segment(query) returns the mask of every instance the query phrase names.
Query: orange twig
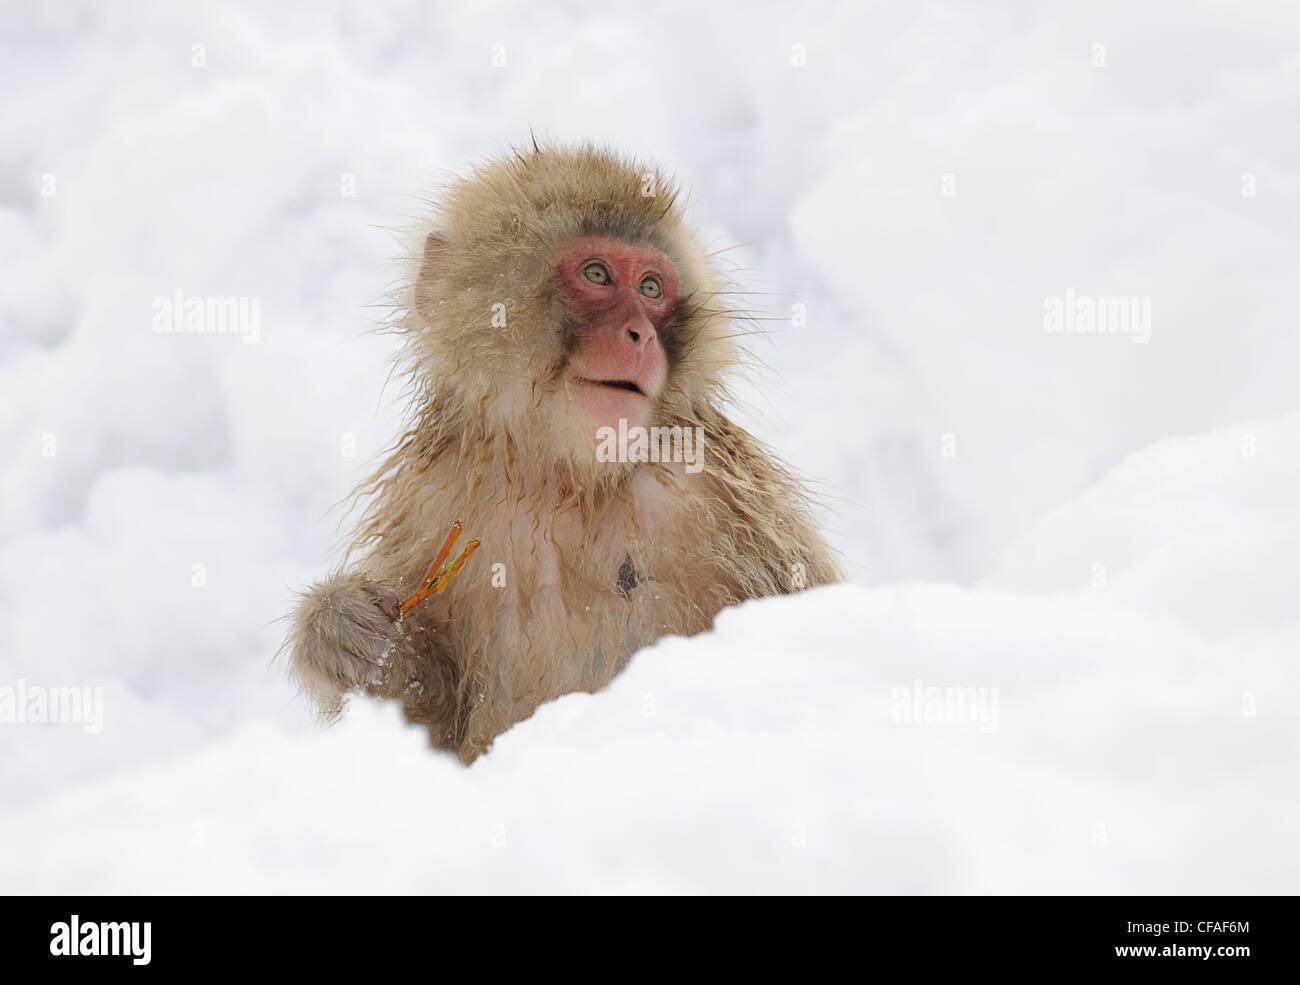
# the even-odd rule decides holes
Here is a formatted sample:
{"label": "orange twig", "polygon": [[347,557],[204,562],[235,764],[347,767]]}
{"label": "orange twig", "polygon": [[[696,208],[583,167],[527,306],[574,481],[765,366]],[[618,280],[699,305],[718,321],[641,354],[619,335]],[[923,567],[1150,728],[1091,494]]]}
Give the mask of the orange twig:
{"label": "orange twig", "polygon": [[432,594],[440,594],[449,586],[451,582],[459,573],[464,564],[480,545],[480,539],[473,539],[467,543],[465,547],[453,563],[441,575],[431,589]]}
{"label": "orange twig", "polygon": [[462,521],[456,520],[452,524],[435,558],[421,582],[421,588],[428,587],[435,579],[439,570],[447,559],[463,529]]}
{"label": "orange twig", "polygon": [[404,615],[431,596],[442,593],[456,577],[465,563],[481,543],[478,539],[470,541],[455,560],[450,565],[444,564],[464,527],[458,519],[452,525],[437,555],[420,583],[420,587],[402,602],[400,612]]}

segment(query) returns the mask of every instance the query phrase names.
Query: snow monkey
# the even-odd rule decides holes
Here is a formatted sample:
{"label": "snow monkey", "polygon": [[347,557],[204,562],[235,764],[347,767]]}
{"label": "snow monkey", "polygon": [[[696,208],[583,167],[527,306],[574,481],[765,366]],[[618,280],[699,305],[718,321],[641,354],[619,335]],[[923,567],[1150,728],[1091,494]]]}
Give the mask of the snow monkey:
{"label": "snow monkey", "polygon": [[[287,646],[292,676],[327,718],[338,715],[348,691],[400,699],[408,720],[427,726],[432,742],[470,762],[541,703],[574,690],[595,691],[611,680],[636,650],[667,634],[699,634],[727,605],[840,580],[836,558],[815,529],[807,495],[784,465],[722,413],[726,372],[736,364],[737,316],[725,303],[729,291],[684,220],[668,177],[602,150],[537,147],[485,164],[446,188],[428,222],[416,230],[393,320],[411,398],[407,428],[356,495],[366,506],[343,568],[307,591],[294,611]],[[448,589],[404,613],[398,600],[418,590],[451,522],[458,520],[482,545]]]}

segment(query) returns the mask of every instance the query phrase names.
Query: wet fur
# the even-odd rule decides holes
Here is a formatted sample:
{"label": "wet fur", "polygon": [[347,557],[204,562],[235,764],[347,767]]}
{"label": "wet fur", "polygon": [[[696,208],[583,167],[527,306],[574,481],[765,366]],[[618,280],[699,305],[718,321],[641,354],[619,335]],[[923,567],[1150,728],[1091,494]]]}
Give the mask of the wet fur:
{"label": "wet fur", "polygon": [[[287,645],[293,675],[326,716],[338,714],[345,692],[356,689],[401,700],[409,720],[427,725],[432,742],[471,761],[540,703],[574,690],[597,691],[622,668],[635,650],[669,633],[689,635],[707,629],[722,606],[840,579],[836,560],[815,529],[805,492],[774,456],[717,410],[725,398],[725,374],[735,363],[735,320],[720,302],[726,289],[677,210],[675,192],[667,177],[602,151],[546,148],[499,159],[450,184],[428,222],[415,229],[395,329],[404,340],[400,358],[411,385],[412,409],[407,429],[378,469],[356,492],[367,503],[344,570],[306,592],[295,613]],[[684,297],[665,343],[672,375],[649,423],[705,428],[705,469],[692,476],[676,465],[600,463],[573,450],[594,446],[594,436],[567,407],[561,372],[579,326],[567,325],[548,262],[557,247],[579,235],[610,235],[655,246],[675,261]],[[379,591],[413,592],[453,518],[483,545],[451,588],[391,625],[375,605]],[[505,305],[506,327],[491,326],[495,304]]]}

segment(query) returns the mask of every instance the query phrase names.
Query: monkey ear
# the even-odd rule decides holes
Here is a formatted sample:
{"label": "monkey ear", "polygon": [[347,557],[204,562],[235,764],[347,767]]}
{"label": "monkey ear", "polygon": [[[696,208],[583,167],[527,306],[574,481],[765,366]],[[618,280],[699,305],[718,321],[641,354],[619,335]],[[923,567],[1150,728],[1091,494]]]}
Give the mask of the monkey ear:
{"label": "monkey ear", "polygon": [[417,312],[427,318],[432,316],[437,299],[434,289],[434,282],[440,260],[447,241],[436,233],[430,233],[425,240],[424,254],[419,274],[416,281],[414,303]]}

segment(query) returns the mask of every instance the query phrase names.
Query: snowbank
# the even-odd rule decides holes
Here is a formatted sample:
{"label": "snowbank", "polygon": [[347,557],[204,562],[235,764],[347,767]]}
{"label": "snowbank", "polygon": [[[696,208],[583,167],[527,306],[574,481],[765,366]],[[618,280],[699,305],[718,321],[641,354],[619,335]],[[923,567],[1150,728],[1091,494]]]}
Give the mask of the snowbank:
{"label": "snowbank", "polygon": [[[293,731],[270,719],[244,723],[198,751],[74,787],[0,820],[0,843],[25,846],[5,860],[5,889],[44,892],[750,892],[1294,892],[1300,881],[1292,840],[1300,815],[1293,758],[1300,730],[1291,699],[1300,684],[1296,598],[1296,501],[1300,416],[1249,426],[1260,452],[1245,460],[1228,431],[1154,446],[1043,522],[1006,560],[990,584],[1034,583],[1032,592],[913,583],[871,589],[847,584],[724,612],[713,633],[645,649],[605,692],[557,700],[503,736],[492,752],[469,769],[430,751],[392,707],[361,701],[341,725],[323,733]],[[1222,515],[1234,517],[1243,545],[1277,544],[1277,555],[1260,555],[1250,584],[1279,586],[1276,595],[1233,594],[1239,560],[1184,532]],[[1205,597],[1206,564],[1217,556],[1225,591]],[[1106,584],[1093,585],[1092,557],[1112,558]]]}

